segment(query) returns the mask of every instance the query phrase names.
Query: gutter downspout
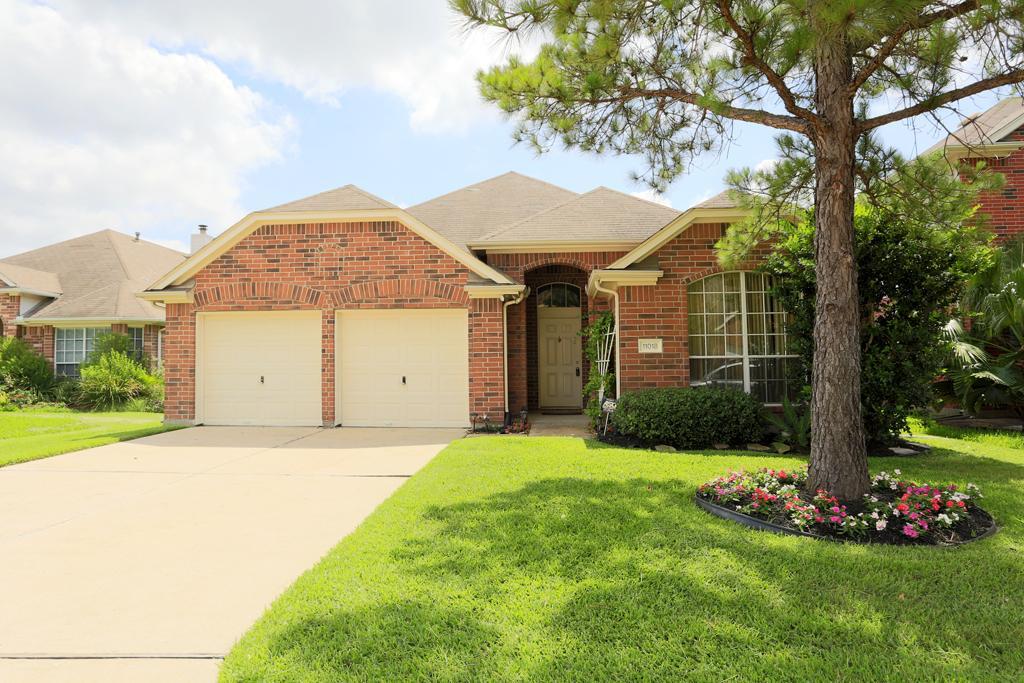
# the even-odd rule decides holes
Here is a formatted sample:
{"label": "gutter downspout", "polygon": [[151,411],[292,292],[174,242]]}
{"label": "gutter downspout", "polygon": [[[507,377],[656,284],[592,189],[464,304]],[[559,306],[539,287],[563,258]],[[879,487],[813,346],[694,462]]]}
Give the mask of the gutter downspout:
{"label": "gutter downspout", "polygon": [[610,295],[614,300],[614,316],[615,326],[614,330],[615,356],[616,364],[615,368],[616,390],[616,399],[621,398],[621,393],[620,384],[621,380],[620,365],[619,338],[619,299],[617,291],[603,288],[600,283],[599,279],[595,277],[594,282],[594,290]]}
{"label": "gutter downspout", "polygon": [[508,417],[510,410],[509,406],[508,365],[508,341],[507,318],[507,311],[509,306],[520,303],[528,296],[530,290],[529,287],[525,287],[522,291],[511,299],[507,301],[503,302],[502,315],[503,313],[503,370],[504,402],[505,418]]}

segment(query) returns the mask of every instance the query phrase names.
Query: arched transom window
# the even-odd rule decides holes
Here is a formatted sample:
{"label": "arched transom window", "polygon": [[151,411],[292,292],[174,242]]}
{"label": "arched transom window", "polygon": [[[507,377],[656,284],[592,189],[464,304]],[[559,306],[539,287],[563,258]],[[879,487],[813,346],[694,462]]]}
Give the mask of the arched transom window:
{"label": "arched transom window", "polygon": [[576,308],[580,307],[580,290],[577,286],[567,283],[550,283],[539,287],[537,293],[537,304],[540,307],[557,308]]}
{"label": "arched transom window", "polygon": [[707,277],[690,285],[688,291],[690,386],[731,386],[743,389],[765,403],[781,403],[788,390],[789,360],[794,357],[789,353],[786,334],[787,315],[770,292],[771,277],[759,273],[729,272]]}

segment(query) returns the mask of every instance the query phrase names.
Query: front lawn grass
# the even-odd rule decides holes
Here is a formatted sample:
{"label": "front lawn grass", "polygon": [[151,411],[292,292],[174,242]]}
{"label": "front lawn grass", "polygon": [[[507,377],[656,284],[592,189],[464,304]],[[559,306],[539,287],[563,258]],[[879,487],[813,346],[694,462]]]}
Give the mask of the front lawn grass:
{"label": "front lawn grass", "polygon": [[483,437],[454,442],[285,592],[231,651],[220,672],[225,681],[454,680],[678,680],[711,681],[1022,680],[1024,672],[1024,499],[1024,450],[947,439],[926,455],[872,459],[872,470],[900,468],[904,477],[933,482],[977,483],[986,495],[983,504],[1004,528],[994,537],[958,548],[870,546],[817,541],[753,531],[700,512],[692,500],[696,485],[731,468],[794,467],[804,464],[799,458],[722,452],[669,454],[611,448],[570,438]]}
{"label": "front lawn grass", "polygon": [[0,412],[0,466],[33,460],[115,442],[128,440],[167,431],[169,427],[163,425],[163,413],[116,412],[108,413],[76,412],[67,410],[53,411],[25,410],[13,412]]}

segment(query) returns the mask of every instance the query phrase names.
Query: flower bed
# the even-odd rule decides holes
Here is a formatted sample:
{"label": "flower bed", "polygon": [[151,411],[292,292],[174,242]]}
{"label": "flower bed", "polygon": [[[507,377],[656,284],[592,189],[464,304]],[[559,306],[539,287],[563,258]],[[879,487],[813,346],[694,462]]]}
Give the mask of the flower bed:
{"label": "flower bed", "polygon": [[852,541],[899,544],[954,545],[986,535],[995,529],[994,519],[975,503],[983,496],[973,483],[961,491],[955,485],[939,486],[918,484],[900,478],[900,470],[880,473],[872,478],[871,493],[855,504],[844,505],[826,491],[806,492],[807,475],[806,468],[790,472],[764,468],[755,472],[737,471],[702,484],[697,491],[697,497],[724,510],[767,522],[780,530]]}

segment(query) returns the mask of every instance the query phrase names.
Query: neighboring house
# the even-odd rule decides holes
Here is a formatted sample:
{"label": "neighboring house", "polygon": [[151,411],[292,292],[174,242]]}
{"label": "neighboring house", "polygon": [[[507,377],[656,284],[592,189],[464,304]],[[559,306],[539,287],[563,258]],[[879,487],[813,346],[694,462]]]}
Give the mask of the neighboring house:
{"label": "neighboring house", "polygon": [[[681,212],[602,187],[581,195],[513,172],[404,209],[350,185],[250,214],[152,284],[141,297],[167,306],[164,352],[167,419],[178,423],[220,424],[392,426],[467,426],[473,414],[499,422],[507,411],[579,412],[588,371],[579,332],[593,312],[612,311],[617,322],[615,369],[619,393],[648,387],[723,384],[743,388],[767,403],[778,402],[786,391],[788,352],[783,313],[769,292],[766,279],[753,271],[760,253],[743,269],[722,273],[713,249],[728,224],[743,214],[724,193]],[[985,150],[1007,168],[1024,168],[1023,145],[999,139]],[[987,199],[990,212],[1014,200],[1024,174],[1016,173],[1001,196]],[[1002,235],[1024,229],[1009,212],[995,222]],[[996,116],[1001,125],[1024,125],[1024,111],[1017,102],[1014,116]],[[1005,135],[1024,140],[1016,128]]]}
{"label": "neighboring house", "polygon": [[21,338],[51,362],[59,375],[77,376],[79,365],[91,350],[97,336],[112,331],[130,335],[138,352],[156,361],[160,355],[160,339],[164,321],[163,308],[135,296],[157,277],[183,262],[185,254],[109,229],[23,253],[0,259],[0,335]]}

